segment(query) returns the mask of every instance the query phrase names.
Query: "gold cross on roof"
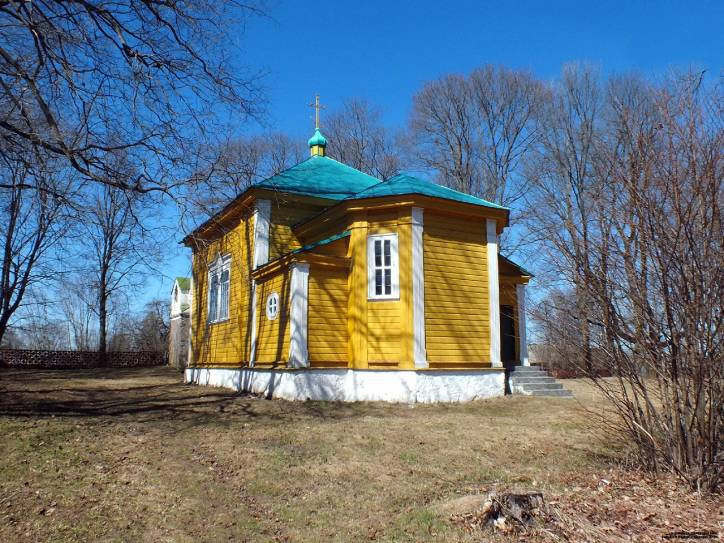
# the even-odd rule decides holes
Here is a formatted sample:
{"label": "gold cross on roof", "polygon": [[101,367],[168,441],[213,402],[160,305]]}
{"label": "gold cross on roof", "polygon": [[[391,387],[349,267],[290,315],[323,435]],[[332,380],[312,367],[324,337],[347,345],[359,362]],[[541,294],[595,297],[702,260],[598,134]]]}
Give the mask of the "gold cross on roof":
{"label": "gold cross on roof", "polygon": [[315,103],[310,103],[309,106],[315,109],[315,129],[320,129],[320,110],[327,107],[320,104],[320,98],[319,94],[315,94]]}

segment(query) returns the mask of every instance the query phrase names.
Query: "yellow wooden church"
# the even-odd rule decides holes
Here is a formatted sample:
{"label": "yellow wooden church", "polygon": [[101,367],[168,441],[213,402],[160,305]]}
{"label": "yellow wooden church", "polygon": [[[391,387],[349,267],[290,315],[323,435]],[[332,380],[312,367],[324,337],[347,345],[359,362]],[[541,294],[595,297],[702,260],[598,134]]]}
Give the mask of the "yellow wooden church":
{"label": "yellow wooden church", "polygon": [[504,394],[506,366],[528,365],[525,326],[525,287],[531,275],[498,253],[498,237],[509,222],[508,209],[409,175],[401,175],[382,181],[325,156],[326,141],[318,129],[309,141],[310,158],[246,190],[183,240],[193,250],[191,332],[186,378],[189,382],[227,387],[288,399],[421,402],[462,401]]}

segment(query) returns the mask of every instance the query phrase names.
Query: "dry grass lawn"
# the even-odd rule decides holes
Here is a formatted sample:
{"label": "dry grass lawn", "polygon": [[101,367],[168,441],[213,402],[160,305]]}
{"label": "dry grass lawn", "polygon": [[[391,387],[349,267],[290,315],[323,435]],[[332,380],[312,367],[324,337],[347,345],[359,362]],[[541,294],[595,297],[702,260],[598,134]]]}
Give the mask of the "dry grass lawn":
{"label": "dry grass lawn", "polygon": [[178,374],[166,368],[136,370],[32,371],[6,370],[0,371],[0,541],[154,541],[487,541],[498,537],[472,527],[446,505],[463,496],[493,489],[539,490],[560,511],[562,522],[554,529],[527,534],[528,540],[657,541],[674,530],[715,529],[722,518],[721,504],[711,498],[692,496],[668,480],[652,482],[619,466],[622,452],[616,443],[599,435],[582,405],[601,413],[605,406],[585,383],[567,381],[578,399],[508,397],[460,405],[415,405],[300,403],[266,400],[225,390],[182,385]]}

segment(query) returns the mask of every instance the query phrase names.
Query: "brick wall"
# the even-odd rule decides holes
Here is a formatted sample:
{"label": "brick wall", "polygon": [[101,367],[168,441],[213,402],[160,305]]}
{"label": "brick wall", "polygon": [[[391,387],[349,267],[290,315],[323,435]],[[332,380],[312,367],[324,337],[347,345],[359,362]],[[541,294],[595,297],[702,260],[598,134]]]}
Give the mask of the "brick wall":
{"label": "brick wall", "polygon": [[165,353],[161,353],[145,351],[135,352],[111,352],[106,354],[106,360],[102,361],[97,352],[77,351],[59,351],[0,349],[0,366],[18,368],[59,369],[68,369],[102,367],[145,367],[165,365],[167,361]]}

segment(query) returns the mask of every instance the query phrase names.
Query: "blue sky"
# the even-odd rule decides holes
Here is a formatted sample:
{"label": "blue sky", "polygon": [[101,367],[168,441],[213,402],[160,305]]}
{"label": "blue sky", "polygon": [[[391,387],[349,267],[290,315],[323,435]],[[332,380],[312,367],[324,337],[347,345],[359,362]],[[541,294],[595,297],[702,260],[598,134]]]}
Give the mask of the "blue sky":
{"label": "blue sky", "polygon": [[333,107],[349,96],[363,96],[383,109],[387,122],[394,126],[405,123],[413,94],[425,82],[451,72],[466,73],[484,63],[504,64],[510,67],[528,69],[544,78],[555,78],[564,62],[584,60],[599,64],[605,72],[635,69],[657,74],[670,68],[700,65],[717,73],[724,65],[724,2],[681,2],[661,1],[597,2],[580,0],[561,2],[552,1],[388,2],[319,2],[316,10],[313,2],[281,1],[272,12],[272,20],[253,22],[241,46],[270,71],[266,81],[271,95],[270,122],[288,132],[307,134],[309,123],[308,103],[316,91]]}
{"label": "blue sky", "polygon": [[[286,0],[272,4],[269,18],[254,19],[231,46],[239,49],[241,62],[266,73],[263,81],[269,100],[267,126],[307,140],[312,131],[311,111],[307,106],[317,91],[332,110],[349,97],[364,97],[382,110],[386,124],[392,127],[405,125],[414,93],[427,81],[448,73],[466,73],[483,64],[490,63],[530,70],[543,79],[555,79],[564,63],[583,60],[597,64],[605,73],[638,70],[651,75],[664,74],[668,69],[693,66],[709,70],[711,80],[724,75],[724,0],[695,2],[653,1],[608,2],[604,1],[466,1],[445,3],[429,1],[396,2],[392,1],[318,2]],[[150,282],[147,297],[166,297],[171,287],[170,277],[189,274],[189,256],[181,250],[166,266],[166,280]],[[244,127],[251,132],[257,127]]]}

